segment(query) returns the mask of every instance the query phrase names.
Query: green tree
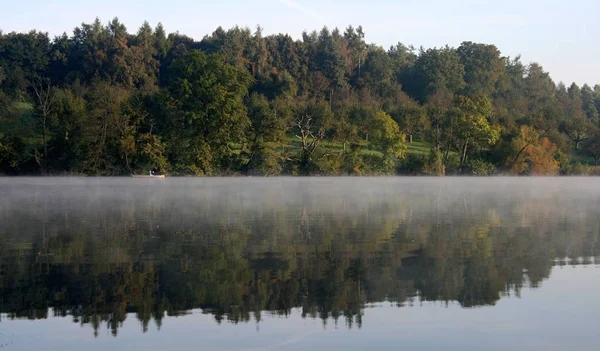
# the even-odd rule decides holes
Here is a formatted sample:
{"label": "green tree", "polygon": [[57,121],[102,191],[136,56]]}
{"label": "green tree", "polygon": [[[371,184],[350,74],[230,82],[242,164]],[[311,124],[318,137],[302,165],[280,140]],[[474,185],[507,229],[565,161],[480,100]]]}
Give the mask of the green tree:
{"label": "green tree", "polygon": [[392,60],[382,48],[376,48],[369,51],[363,66],[362,66],[360,79],[363,81],[366,86],[370,87],[379,92],[380,96],[387,89],[389,89],[394,72],[394,68]]}
{"label": "green tree", "polygon": [[404,95],[401,100],[399,99],[396,107],[391,114],[406,134],[408,138],[408,142],[412,144],[414,136],[424,131],[428,128],[427,117],[425,113],[425,109],[415,101]]}
{"label": "green tree", "polygon": [[166,155],[166,148],[160,137],[154,134],[146,133],[141,133],[135,141],[132,136],[127,136],[124,140],[124,145],[134,152],[133,164],[136,170],[142,170],[145,174],[145,170],[158,170],[159,172],[166,173],[171,169]]}
{"label": "green tree", "polygon": [[282,172],[281,157],[278,153],[278,149],[284,145],[282,145],[285,140],[285,134],[288,124],[289,112],[288,101],[282,100],[276,101],[271,105],[267,99],[263,96],[255,93],[251,95],[248,104],[248,115],[251,121],[252,129],[249,139],[248,161],[246,166],[247,172],[251,174],[255,173],[265,175],[277,175]]}
{"label": "green tree", "polygon": [[369,143],[377,150],[383,153],[384,157],[384,165],[386,169],[391,170],[395,165],[395,161],[399,158],[404,158],[406,146],[405,143],[405,134],[401,132],[399,126],[389,115],[382,111],[376,113],[373,119],[370,123],[369,130]]}
{"label": "green tree", "polygon": [[445,47],[440,49],[435,49],[421,50],[418,58],[415,63],[414,70],[416,85],[416,89],[413,93],[419,101],[424,101],[438,90],[446,90],[452,92],[457,92],[463,89],[466,84],[464,80],[465,69],[460,57],[455,50],[449,47]]}
{"label": "green tree", "polygon": [[247,93],[251,78],[249,74],[223,62],[219,55],[207,55],[197,51],[191,51],[173,62],[168,74],[168,81],[166,93],[166,102],[168,106],[167,136],[170,149],[167,153],[175,171],[179,173],[212,174],[227,166],[228,160],[235,155],[233,145],[243,143],[246,129],[250,124],[243,101],[244,97]]}
{"label": "green tree", "polygon": [[315,62],[319,70],[328,80],[332,91],[340,87],[344,87],[346,83],[344,74],[346,70],[346,61],[342,52],[341,44],[341,37],[339,32],[336,28],[331,34],[327,27],[324,27],[319,34],[316,49]]}
{"label": "green tree", "polygon": [[465,70],[465,74],[464,78],[466,85],[462,92],[467,96],[488,95],[494,91],[497,82],[503,74],[505,69],[504,60],[500,55],[500,51],[493,45],[480,44],[469,42],[463,42],[457,49],[457,51]]}
{"label": "green tree", "polygon": [[500,128],[489,123],[488,119],[492,113],[492,107],[491,102],[488,98],[482,97],[472,99],[464,96],[457,96],[455,102],[456,113],[459,113],[456,133],[459,153],[460,153],[460,165],[461,169],[467,165],[468,150],[488,147],[493,145],[500,139]]}
{"label": "green tree", "polygon": [[47,33],[35,31],[31,31],[27,33],[10,33],[0,36],[0,66],[3,67],[4,77],[2,86],[4,91],[11,96],[17,96],[14,94],[26,94],[28,88],[31,82],[42,77],[46,70],[50,61],[51,42]]}
{"label": "green tree", "polygon": [[586,118],[582,116],[576,116],[574,119],[566,121],[563,126],[563,129],[566,136],[574,142],[577,149],[580,147],[581,142],[589,138],[592,130],[592,126],[590,122]]}
{"label": "green tree", "polygon": [[600,131],[596,130],[596,132],[588,139],[584,142],[583,146],[583,150],[584,154],[590,157],[594,160],[594,165],[597,166],[599,165],[600,155]]}
{"label": "green tree", "polygon": [[88,126],[88,113],[84,96],[79,96],[70,89],[59,89],[55,91],[55,107],[56,121],[57,125],[52,136],[52,145],[51,145],[53,165],[56,169],[79,173],[83,171],[83,164],[86,160],[87,141],[84,137],[84,131]]}
{"label": "green tree", "polygon": [[131,123],[128,115],[123,113],[123,109],[130,96],[126,89],[117,87],[105,81],[98,81],[92,85],[86,95],[88,117],[82,131],[84,160],[82,170],[94,174],[106,174],[110,175],[121,174],[128,170],[122,156],[122,139],[130,133]]}
{"label": "green tree", "polygon": [[594,92],[589,85],[585,84],[581,90],[582,106],[588,120],[594,124],[598,124],[600,120],[600,113],[595,104],[594,99]]}

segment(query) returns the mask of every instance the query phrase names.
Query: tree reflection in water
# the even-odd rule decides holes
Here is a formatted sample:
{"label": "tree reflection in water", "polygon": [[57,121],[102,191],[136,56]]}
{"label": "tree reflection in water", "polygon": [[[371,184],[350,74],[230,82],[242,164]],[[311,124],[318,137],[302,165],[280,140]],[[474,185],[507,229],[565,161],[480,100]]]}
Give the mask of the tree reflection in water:
{"label": "tree reflection in water", "polygon": [[598,187],[588,190],[564,182],[553,187],[550,180],[535,182],[516,179],[483,180],[363,179],[324,179],[230,180],[222,179],[149,181],[57,179],[48,184],[39,179],[3,180],[0,186],[5,194],[0,200],[0,312],[11,318],[47,319],[49,313],[59,316],[72,316],[74,322],[91,325],[97,333],[101,325],[107,325],[115,336],[128,314],[134,312],[146,331],[151,320],[160,327],[164,316],[175,316],[197,308],[213,315],[218,323],[260,321],[262,312],[288,316],[294,308],[301,308],[303,317],[344,320],[348,327],[361,326],[364,304],[389,301],[401,306],[420,301],[457,302],[465,308],[494,304],[505,295],[518,295],[524,286],[536,287],[549,276],[553,265],[587,265],[599,262],[600,242]]}

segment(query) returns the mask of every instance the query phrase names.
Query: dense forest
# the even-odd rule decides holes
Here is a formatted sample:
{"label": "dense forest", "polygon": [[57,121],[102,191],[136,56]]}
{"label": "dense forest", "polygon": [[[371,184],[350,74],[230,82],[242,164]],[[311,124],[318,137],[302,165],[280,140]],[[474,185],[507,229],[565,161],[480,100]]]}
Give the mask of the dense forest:
{"label": "dense forest", "polygon": [[508,174],[520,175],[599,174],[600,146],[600,87],[556,84],[538,63],[524,64],[518,58],[504,57],[496,46],[464,41],[459,47],[417,48],[400,43],[387,49],[365,42],[363,27],[305,32],[299,41],[285,34],[264,36],[260,27],[253,31],[245,28],[218,29],[198,42],[180,33],[167,34],[160,23],[155,29],[145,22],[134,35],[116,18],[104,25],[99,20],[75,28],[71,37],[66,34],[51,39],[46,32],[0,33],[0,174],[70,174],[123,175],[151,170],[172,175],[279,175],[472,174],[479,175]]}

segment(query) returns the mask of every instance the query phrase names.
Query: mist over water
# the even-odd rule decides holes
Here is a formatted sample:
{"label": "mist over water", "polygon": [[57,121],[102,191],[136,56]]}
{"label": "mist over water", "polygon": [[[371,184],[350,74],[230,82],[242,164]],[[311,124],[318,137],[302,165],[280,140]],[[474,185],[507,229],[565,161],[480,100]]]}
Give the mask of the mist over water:
{"label": "mist over water", "polygon": [[[92,339],[89,348],[126,348],[125,340],[133,338],[147,349],[161,349],[171,339],[170,347],[195,348],[201,334],[207,349],[276,348],[324,347],[333,330],[344,331],[346,347],[361,349],[358,338],[379,350],[413,342],[436,349],[432,336],[445,337],[445,348],[478,349],[490,338],[519,340],[527,333],[567,342],[574,334],[583,348],[600,347],[600,342],[589,338],[592,311],[598,312],[600,247],[600,181],[588,178],[323,178],[177,178],[155,179],[111,178],[0,178],[0,330],[11,330],[0,337],[0,344],[23,350],[39,345],[27,333],[50,336],[52,328],[65,331],[83,324],[68,335]],[[555,309],[566,310],[574,321],[558,330],[546,313]],[[447,328],[460,324],[473,328],[472,343],[459,343],[461,332]],[[62,349],[77,348],[77,341],[64,337],[50,344]],[[586,286],[585,291],[571,291],[582,303],[578,304],[565,297],[565,286]],[[216,333],[236,333],[239,338],[219,338]],[[527,327],[517,318],[520,312],[529,317]],[[26,329],[23,320],[33,321]]]}

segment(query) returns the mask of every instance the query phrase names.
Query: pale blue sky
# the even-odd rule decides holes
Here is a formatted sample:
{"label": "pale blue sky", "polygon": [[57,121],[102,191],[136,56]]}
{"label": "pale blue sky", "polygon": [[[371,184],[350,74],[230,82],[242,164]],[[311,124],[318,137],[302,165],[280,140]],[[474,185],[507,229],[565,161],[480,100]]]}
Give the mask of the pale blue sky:
{"label": "pale blue sky", "polygon": [[46,31],[53,35],[72,32],[73,28],[83,22],[92,22],[97,15],[104,23],[116,16],[134,33],[145,19],[153,25],[161,21],[168,32],[178,31],[199,40],[220,25],[226,28],[237,25],[254,28],[258,23],[269,33],[285,32],[298,39],[303,30],[319,29],[323,26],[345,28],[348,24],[364,26],[367,41],[387,47],[399,41],[417,46],[432,47],[447,44],[455,46],[466,40],[495,44],[505,55],[514,56],[521,53],[524,62],[536,61],[543,65],[555,81],[600,84],[600,0],[361,0],[256,0],[252,1],[232,0],[129,0],[84,1],[80,0],[0,0],[0,28],[5,32],[35,29]]}

